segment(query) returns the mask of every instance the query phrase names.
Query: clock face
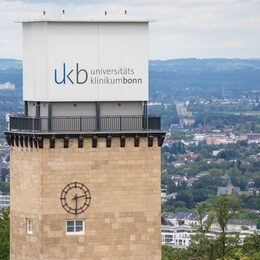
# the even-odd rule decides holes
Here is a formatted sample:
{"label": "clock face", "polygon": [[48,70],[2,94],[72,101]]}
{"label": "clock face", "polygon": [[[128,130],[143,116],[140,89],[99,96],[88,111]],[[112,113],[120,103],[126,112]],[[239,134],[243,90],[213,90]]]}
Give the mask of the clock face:
{"label": "clock face", "polygon": [[91,195],[89,190],[84,184],[77,182],[72,182],[64,187],[64,189],[62,190],[60,199],[62,206],[67,212],[72,214],[77,215],[82,213],[89,207],[91,199]]}

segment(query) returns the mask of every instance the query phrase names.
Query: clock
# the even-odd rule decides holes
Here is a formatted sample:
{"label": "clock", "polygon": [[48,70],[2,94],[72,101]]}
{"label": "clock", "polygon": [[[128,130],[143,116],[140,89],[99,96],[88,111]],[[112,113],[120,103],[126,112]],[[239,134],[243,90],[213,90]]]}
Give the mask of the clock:
{"label": "clock", "polygon": [[65,186],[61,193],[60,199],[62,207],[69,213],[72,214],[77,215],[82,213],[87,210],[88,207],[90,206],[91,196],[89,189],[82,183],[78,182],[72,182]]}

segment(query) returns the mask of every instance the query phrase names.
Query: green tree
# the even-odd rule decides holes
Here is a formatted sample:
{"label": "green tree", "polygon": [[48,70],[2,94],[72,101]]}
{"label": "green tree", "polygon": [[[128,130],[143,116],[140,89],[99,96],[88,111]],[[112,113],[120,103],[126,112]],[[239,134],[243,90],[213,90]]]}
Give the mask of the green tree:
{"label": "green tree", "polygon": [[255,185],[256,188],[260,188],[260,172],[258,172],[254,175],[256,176],[253,178]]}
{"label": "green tree", "polygon": [[226,254],[227,250],[227,244],[226,229],[228,220],[232,219],[231,218],[231,214],[228,208],[228,199],[225,197],[220,197],[216,199],[215,211],[214,209],[215,213],[216,219],[220,227],[221,231],[221,233],[218,239],[220,248],[220,254],[222,258],[224,258]]}
{"label": "green tree", "polygon": [[1,176],[1,181],[5,181],[6,176],[9,174],[9,169],[3,168],[2,168],[0,176]]}
{"label": "green tree", "polygon": [[9,214],[9,210],[6,210],[1,213],[0,214],[0,259],[3,260],[9,260],[9,248],[10,230],[10,225]]}
{"label": "green tree", "polygon": [[[199,202],[201,203],[197,203],[195,211],[197,215],[199,221],[199,225],[198,232],[205,234],[209,229],[214,219],[214,215],[213,212],[208,212],[208,204],[205,202]],[[208,215],[206,220],[204,220],[204,219],[206,215]]]}
{"label": "green tree", "polygon": [[204,191],[200,189],[193,189],[192,192],[192,196],[194,201],[196,202],[200,202],[204,201],[208,198]]}
{"label": "green tree", "polygon": [[177,188],[175,182],[172,180],[170,180],[167,186],[167,193],[169,194],[177,191]]}
{"label": "green tree", "polygon": [[10,191],[10,184],[5,182],[1,182],[0,180],[0,191],[2,191],[4,193],[9,193]]}
{"label": "green tree", "polygon": [[190,192],[191,191],[184,190],[182,190],[177,193],[176,198],[177,201],[181,201],[185,203],[187,208],[191,208],[190,209],[194,207],[195,205],[194,201]]}
{"label": "green tree", "polygon": [[253,256],[257,253],[260,255],[260,235],[256,233],[254,235],[246,237],[244,240],[243,246],[242,249],[244,253],[245,254],[251,256],[252,258],[249,259],[253,259]]}
{"label": "green tree", "polygon": [[167,246],[162,246],[162,260],[187,260],[192,258],[189,258],[189,254],[188,250],[182,249],[175,249],[171,247]]}

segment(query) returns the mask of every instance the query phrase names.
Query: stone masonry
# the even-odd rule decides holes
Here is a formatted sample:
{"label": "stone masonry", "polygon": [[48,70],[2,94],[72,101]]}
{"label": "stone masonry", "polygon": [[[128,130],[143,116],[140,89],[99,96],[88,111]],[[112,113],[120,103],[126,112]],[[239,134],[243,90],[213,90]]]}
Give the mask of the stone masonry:
{"label": "stone masonry", "polygon": [[[127,136],[125,147],[120,147],[120,138],[112,137],[112,147],[106,147],[106,138],[99,138],[97,148],[92,148],[91,138],[84,138],[84,148],[78,148],[78,140],[74,138],[69,138],[69,148],[64,148],[62,139],[56,139],[55,148],[50,148],[49,139],[44,137],[44,145],[42,149],[36,148],[11,146],[11,260],[99,260],[161,260],[160,212],[161,208],[160,193],[160,148],[155,137],[152,148],[147,146],[147,138],[141,137],[139,146],[135,147],[133,138]],[[76,181],[83,183],[89,188],[92,198],[90,206],[85,212],[76,216],[68,213],[61,207],[60,196],[62,190],[67,184]],[[66,219],[85,219],[85,235],[66,236]],[[33,234],[29,235],[26,231],[26,218],[33,218]]]}

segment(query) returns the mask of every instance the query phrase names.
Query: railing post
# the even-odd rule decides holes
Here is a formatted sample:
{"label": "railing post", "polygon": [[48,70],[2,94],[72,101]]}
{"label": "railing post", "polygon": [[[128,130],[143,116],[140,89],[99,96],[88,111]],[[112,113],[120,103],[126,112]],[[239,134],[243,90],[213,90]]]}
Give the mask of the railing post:
{"label": "railing post", "polygon": [[147,130],[148,129],[147,122],[148,117],[144,116],[142,117],[143,125],[143,130]]}
{"label": "railing post", "polygon": [[42,124],[43,126],[42,121],[43,119],[39,117],[38,121],[39,119],[39,131],[42,131]]}
{"label": "railing post", "polygon": [[48,124],[48,131],[51,131],[52,127],[52,118],[48,116],[48,122],[47,120]]}
{"label": "railing post", "polygon": [[121,132],[122,128],[122,117],[120,115],[119,121],[120,125],[120,129],[119,129]]}
{"label": "railing post", "polygon": [[80,132],[82,132],[82,117],[80,117]]}
{"label": "railing post", "polygon": [[9,119],[8,130],[11,131],[11,116],[9,114]]}
{"label": "railing post", "polygon": [[32,126],[30,131],[33,132],[35,127],[35,117],[33,117],[32,120]]}
{"label": "railing post", "polygon": [[96,131],[99,131],[100,129],[100,119],[101,119],[98,115],[96,118]]}

